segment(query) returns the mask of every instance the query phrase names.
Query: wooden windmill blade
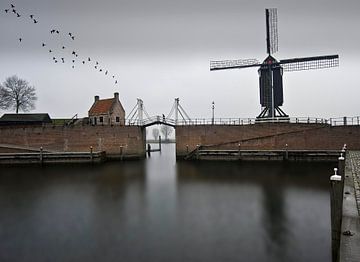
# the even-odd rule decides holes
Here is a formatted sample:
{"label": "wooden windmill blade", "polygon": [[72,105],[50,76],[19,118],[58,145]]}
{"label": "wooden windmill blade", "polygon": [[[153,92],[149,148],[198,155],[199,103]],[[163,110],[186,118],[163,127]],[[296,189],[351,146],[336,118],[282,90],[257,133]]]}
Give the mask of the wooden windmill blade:
{"label": "wooden windmill blade", "polygon": [[277,9],[275,8],[265,9],[266,21],[266,35],[267,49],[267,53],[270,55],[276,53],[278,50],[278,30]]}
{"label": "wooden windmill blade", "polygon": [[256,59],[240,59],[236,60],[228,60],[214,61],[210,61],[210,69],[211,71],[216,70],[237,69],[252,67],[256,67],[261,66],[261,63]]}
{"label": "wooden windmill blade", "polygon": [[310,57],[296,58],[280,60],[279,64],[283,67],[284,71],[299,71],[306,70],[319,69],[335,67],[339,66],[339,55],[328,55],[324,56],[318,56]]}

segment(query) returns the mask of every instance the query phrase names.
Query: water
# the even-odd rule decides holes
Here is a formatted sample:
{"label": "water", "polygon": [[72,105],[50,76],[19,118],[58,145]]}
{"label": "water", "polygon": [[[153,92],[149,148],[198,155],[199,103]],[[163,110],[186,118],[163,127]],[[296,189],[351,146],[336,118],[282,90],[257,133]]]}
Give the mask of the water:
{"label": "water", "polygon": [[329,177],[333,164],[311,164],[213,162],[175,162],[174,145],[163,145],[163,153],[153,153],[150,158],[143,161],[112,163],[96,166],[64,166],[0,168],[0,261],[202,261],[330,261],[331,257],[329,194]]}

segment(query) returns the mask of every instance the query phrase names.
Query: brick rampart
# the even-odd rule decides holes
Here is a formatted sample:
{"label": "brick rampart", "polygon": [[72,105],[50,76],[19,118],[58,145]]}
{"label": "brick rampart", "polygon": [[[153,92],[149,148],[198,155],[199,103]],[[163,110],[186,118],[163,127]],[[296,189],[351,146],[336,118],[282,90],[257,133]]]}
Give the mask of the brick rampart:
{"label": "brick rampart", "polygon": [[279,123],[263,123],[261,124],[236,126],[203,125],[193,126],[180,126],[176,127],[176,154],[180,157],[195,149],[197,145],[206,146],[211,149],[238,149],[238,144],[243,149],[267,150],[284,149],[287,143],[288,149],[301,150],[340,150],[345,142],[350,149],[360,149],[360,126],[343,126],[333,127],[323,124],[301,124]]}
{"label": "brick rampart", "polygon": [[86,152],[90,150],[91,145],[94,151],[106,151],[107,155],[116,154],[120,154],[120,147],[123,146],[123,155],[131,155],[141,157],[145,156],[145,136],[142,128],[135,126],[72,126],[68,127],[45,125],[47,126],[17,127],[0,127],[0,145],[7,145],[4,147],[0,147],[0,151],[6,152],[5,148],[10,146],[34,149],[42,147],[44,151],[59,152]]}

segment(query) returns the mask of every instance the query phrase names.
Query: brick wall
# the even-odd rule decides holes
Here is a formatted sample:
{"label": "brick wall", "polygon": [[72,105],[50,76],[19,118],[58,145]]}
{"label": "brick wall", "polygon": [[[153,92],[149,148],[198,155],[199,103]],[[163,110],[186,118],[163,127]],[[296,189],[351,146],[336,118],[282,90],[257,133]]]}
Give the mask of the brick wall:
{"label": "brick wall", "polygon": [[195,149],[197,145],[205,145],[215,149],[237,149],[240,142],[241,149],[284,149],[287,143],[289,149],[315,149],[331,149],[340,150],[345,142],[349,149],[360,149],[360,126],[347,126],[331,127],[327,125],[317,124],[300,124],[278,123],[264,123],[262,124],[235,126],[213,126],[209,125],[189,126],[180,126],[176,127],[176,150],[177,156],[181,156]]}
{"label": "brick wall", "polygon": [[106,151],[107,154],[120,154],[120,146],[123,146],[123,153],[129,155],[145,156],[145,136],[142,128],[134,126],[74,126],[66,127],[46,125],[42,127],[0,127],[0,151],[1,145],[14,146],[31,149],[43,147],[45,151],[75,152],[88,151],[91,145],[94,151]]}

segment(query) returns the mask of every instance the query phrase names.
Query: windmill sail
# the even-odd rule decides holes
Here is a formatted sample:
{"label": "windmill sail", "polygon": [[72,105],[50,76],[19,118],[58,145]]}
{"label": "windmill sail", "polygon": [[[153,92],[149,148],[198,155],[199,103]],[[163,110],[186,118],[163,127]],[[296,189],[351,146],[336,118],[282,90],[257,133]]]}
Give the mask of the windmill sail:
{"label": "windmill sail", "polygon": [[280,63],[285,71],[298,71],[314,69],[318,69],[336,67],[339,65],[339,56],[337,55],[328,55],[326,56],[305,57],[303,58],[294,58],[290,59],[280,60]]}
{"label": "windmill sail", "polygon": [[237,60],[230,60],[214,61],[210,61],[210,70],[216,70],[231,69],[235,69],[251,67],[256,67],[261,65],[261,63],[256,59],[239,59]]}
{"label": "windmill sail", "polygon": [[267,53],[270,55],[276,53],[278,50],[278,38],[277,13],[277,9],[275,8],[265,9],[266,19],[266,27]]}

